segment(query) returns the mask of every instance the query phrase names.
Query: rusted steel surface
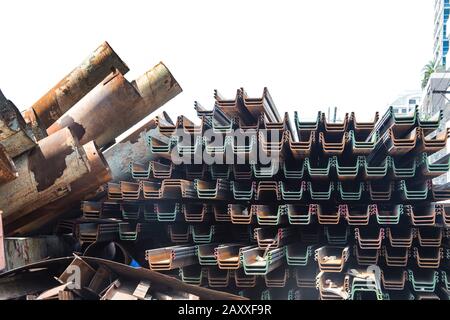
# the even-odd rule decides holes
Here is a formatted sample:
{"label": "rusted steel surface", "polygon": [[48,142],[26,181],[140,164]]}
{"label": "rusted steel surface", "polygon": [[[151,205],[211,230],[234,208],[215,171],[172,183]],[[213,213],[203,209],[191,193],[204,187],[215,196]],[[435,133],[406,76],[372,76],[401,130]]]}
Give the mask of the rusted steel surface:
{"label": "rusted steel surface", "polygon": [[6,263],[5,258],[4,247],[4,243],[3,238],[4,240],[3,232],[2,213],[4,212],[0,211],[0,270],[1,272],[4,268],[5,270]]}
{"label": "rusted steel surface", "polygon": [[[93,293],[92,288],[94,284],[95,273],[99,271],[99,268],[103,268],[108,274],[108,283],[111,282],[105,289],[102,297],[98,296],[97,299],[108,300],[112,299],[108,294],[111,288],[121,288],[128,284],[141,285],[145,281],[152,284],[149,288],[151,296],[158,297],[161,290],[164,296],[170,297],[166,293],[174,296],[180,298],[186,293],[194,295],[198,298],[208,300],[247,300],[246,298],[236,295],[184,283],[174,277],[156,272],[143,268],[137,268],[124,264],[95,257],[75,257],[57,258],[30,264],[7,272],[0,276],[0,289],[0,299],[13,299],[22,298],[30,294],[43,293],[49,295],[51,289],[56,294],[61,290],[71,290],[66,287],[61,287],[61,282],[54,281],[50,283],[48,280],[57,278],[64,283],[68,280],[65,276],[69,270],[64,271],[72,262],[72,266],[81,266],[79,269],[83,279],[86,279],[86,283],[81,282],[82,291],[89,287]],[[34,274],[35,277],[41,276],[40,281],[31,281],[22,275]],[[134,289],[129,292],[122,294],[122,297],[116,297],[116,299],[123,299],[127,296],[136,295],[137,290]],[[78,295],[85,296],[77,290],[74,290]],[[47,283],[41,284],[46,279]],[[37,282],[40,286],[33,284]],[[87,296],[93,297],[93,294]],[[137,296],[143,297],[143,294]],[[14,286],[9,283],[13,282]],[[137,300],[136,296],[133,300]]]}
{"label": "rusted steel surface", "polygon": [[69,194],[32,212],[8,225],[5,228],[5,233],[9,235],[20,235],[29,234],[36,231],[52,222],[63,215],[75,206],[79,205],[79,201],[83,200],[95,194],[99,187],[111,180],[111,172],[107,163],[103,155],[98,149],[93,141],[82,146],[86,155],[90,171],[74,181],[70,186],[71,189]]}
{"label": "rusted steel surface", "polygon": [[132,82],[132,83],[139,92],[143,99],[143,102],[135,116],[135,120],[133,124],[137,122],[152,112],[156,110],[170,100],[182,92],[182,89],[167,67],[161,62]]}
{"label": "rusted steel surface", "polygon": [[166,122],[170,123],[171,121],[169,117],[166,113],[163,113],[151,120],[122,140],[104,152],[104,155],[111,169],[112,179],[114,181],[121,181],[131,179],[130,167],[129,169],[130,163],[135,162],[145,163],[153,159],[154,155],[149,152],[148,141],[148,137],[158,132],[155,130],[160,122]]}
{"label": "rusted steel surface", "polygon": [[115,71],[110,74],[71,109],[67,112],[51,126],[47,130],[49,135],[53,134],[63,128],[69,127],[82,144],[94,140],[100,148],[112,142],[119,134],[128,129],[131,124],[127,120],[132,111],[138,104],[141,98],[138,92],[124,77],[120,72]]}
{"label": "rusted steel surface", "polygon": [[5,148],[10,157],[13,158],[36,146],[36,140],[31,129],[26,124],[22,116],[16,106],[2,94],[0,90],[0,142]]}
{"label": "rusted steel surface", "polygon": [[13,161],[12,160],[6,152],[5,148],[0,144],[0,185],[7,182],[14,180],[18,175],[16,168]]}
{"label": "rusted steel surface", "polygon": [[100,84],[88,94],[47,130],[49,135],[65,127],[71,128],[82,144],[94,140],[100,148],[113,142],[115,138],[181,92],[181,88],[165,66],[160,63],[132,83],[128,82],[119,71],[113,72]]}
{"label": "rusted steel surface", "polygon": [[73,136],[69,129],[65,129],[40,141],[37,147],[29,153],[16,158],[16,165],[19,177],[13,181],[0,186],[0,206],[4,212],[3,221],[6,225],[30,212],[67,194],[70,190],[70,184],[89,172],[88,162],[84,150]]}
{"label": "rusted steel surface", "polygon": [[27,109],[29,110],[25,110],[22,114],[24,119],[37,141],[44,139],[47,135],[46,127],[43,125],[41,121],[37,116],[36,112],[32,109]]}
{"label": "rusted steel surface", "polygon": [[127,66],[114,51],[107,42],[104,42],[88,57],[42,97],[29,109],[25,113],[28,122],[33,123],[33,110],[37,116],[46,128],[49,127],[106,77],[113,69],[117,69],[120,73],[125,74],[129,70]]}
{"label": "rusted steel surface", "polygon": [[32,263],[44,260],[50,257],[64,257],[70,254],[70,241],[68,241],[59,236],[53,235],[48,236],[28,237],[4,237],[4,244],[6,260],[6,270],[14,269]]}

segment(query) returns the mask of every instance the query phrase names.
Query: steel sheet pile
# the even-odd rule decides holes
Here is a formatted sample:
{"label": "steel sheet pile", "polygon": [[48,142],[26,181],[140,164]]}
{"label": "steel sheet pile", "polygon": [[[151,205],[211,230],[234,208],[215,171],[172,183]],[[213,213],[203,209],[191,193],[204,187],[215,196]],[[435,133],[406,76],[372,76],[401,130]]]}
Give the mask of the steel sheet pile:
{"label": "steel sheet pile", "polygon": [[[354,113],[345,115],[342,121],[332,123],[321,111],[313,121],[304,120],[300,109],[291,120],[288,114],[280,115],[267,89],[257,98],[250,97],[240,88],[233,99],[224,99],[216,90],[214,108],[210,111],[195,103],[199,121],[194,122],[181,115],[174,121],[165,113],[160,114],[119,142],[115,138],[179,93],[181,88],[164,65],[159,64],[131,83],[122,76],[128,69],[106,43],[89,58],[21,116],[12,103],[1,95],[0,200],[5,236],[37,234],[54,227],[54,234],[76,239],[76,257],[49,261],[41,265],[55,283],[36,284],[30,274],[25,282],[34,289],[16,292],[13,298],[26,296],[32,299],[147,299],[189,299],[194,298],[307,299],[337,300],[354,299],[449,299],[450,295],[450,204],[450,185],[438,185],[433,179],[447,173],[450,167],[449,156],[435,160],[434,154],[446,147],[449,131],[442,128],[442,113],[426,118],[416,109],[408,115],[395,115],[391,107],[380,119],[378,112],[370,122],[359,122]],[[67,269],[74,266],[81,269],[86,276],[77,290],[69,288]],[[0,282],[24,276],[22,270],[37,269],[33,266],[0,275]]]}
{"label": "steel sheet pile", "polygon": [[206,110],[196,102],[196,111],[202,122],[198,125],[182,116],[174,122],[165,115],[158,116],[130,140],[146,145],[145,152],[137,152],[137,148],[117,146],[105,152],[106,158],[124,156],[118,163],[129,164],[126,171],[117,172],[115,181],[108,183],[107,196],[99,200],[82,202],[82,218],[60,221],[58,232],[74,234],[82,243],[117,242],[126,244],[139,260],[152,270],[178,277],[185,283],[212,288],[255,299],[448,299],[450,291],[447,275],[450,258],[449,240],[450,206],[440,202],[450,198],[450,186],[434,184],[432,179],[448,172],[450,163],[447,156],[434,162],[429,157],[446,146],[448,130],[439,131],[442,114],[425,120],[416,109],[409,115],[397,116],[389,109],[380,120],[376,113],[372,122],[358,122],[355,114],[346,115],[342,122],[332,123],[320,111],[315,121],[302,121],[301,112],[295,113],[292,126],[288,115],[280,116],[267,89],[260,98],[249,98],[243,89],[239,89],[234,99],[225,99],[216,92],[214,110]]}

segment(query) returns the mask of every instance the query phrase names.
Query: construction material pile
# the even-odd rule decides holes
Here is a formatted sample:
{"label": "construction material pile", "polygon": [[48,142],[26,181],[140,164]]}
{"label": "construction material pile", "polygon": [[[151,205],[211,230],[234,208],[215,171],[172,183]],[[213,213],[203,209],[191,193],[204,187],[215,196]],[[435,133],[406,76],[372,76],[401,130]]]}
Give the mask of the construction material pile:
{"label": "construction material pile", "polygon": [[0,208],[3,212],[3,226],[6,235],[23,234],[36,231],[45,226],[63,213],[69,207],[91,195],[95,195],[102,186],[111,179],[112,173],[101,151],[115,142],[115,138],[127,130],[169,100],[181,92],[181,88],[165,66],[161,63],[130,83],[124,76],[128,68],[106,42],[105,42],[84,61],[22,115],[13,103],[0,94],[0,156],[1,160],[0,177]]}
{"label": "construction material pile", "polygon": [[82,216],[76,219],[60,221],[57,232],[74,235],[81,243],[118,242],[126,244],[141,265],[147,264],[150,269],[179,277],[185,283],[209,287],[255,299],[449,299],[449,288],[447,274],[450,256],[448,245],[450,214],[448,205],[440,202],[450,198],[450,186],[434,184],[432,179],[448,172],[450,163],[447,157],[432,162],[433,154],[445,147],[448,136],[447,130],[438,133],[442,114],[426,119],[420,116],[417,107],[411,114],[398,116],[390,108],[379,121],[377,113],[371,122],[358,122],[354,114],[346,115],[342,122],[329,122],[321,112],[314,121],[303,121],[297,112],[292,126],[288,115],[280,116],[266,88],[261,98],[249,98],[243,89],[239,89],[235,99],[226,100],[216,92],[214,110],[208,111],[196,102],[196,109],[202,123],[198,125],[182,116],[174,123],[164,114],[155,118],[142,130],[134,134],[133,145],[120,152],[116,146],[105,152],[118,161],[129,164],[128,171],[117,175],[116,181],[108,183],[107,196],[100,200],[82,202]]}
{"label": "construction material pile", "polygon": [[[111,145],[113,152],[132,146],[139,146],[133,134],[118,143],[115,139],[182,91],[177,82],[162,62],[131,82],[123,76],[129,69],[106,42],[105,42],[84,61],[30,108],[22,112],[0,92],[0,210],[0,272],[0,299],[54,300],[96,300],[241,299],[241,297],[183,283],[179,280],[140,267],[121,244],[97,242],[86,247],[90,240],[79,243],[73,240],[76,233],[65,236],[45,235],[52,232],[58,219],[78,214],[81,200],[103,197],[106,183],[128,171],[129,163],[124,157],[105,152]],[[145,147],[140,152],[147,152]]]}
{"label": "construction material pile", "polygon": [[[358,122],[355,114],[345,115],[342,121],[330,121],[321,111],[313,121],[305,121],[297,111],[292,122],[288,114],[280,115],[267,89],[257,98],[250,97],[240,88],[234,99],[225,99],[216,91],[213,111],[195,103],[200,125],[180,115],[175,122],[163,112],[117,143],[114,139],[181,92],[181,88],[162,62],[131,83],[122,76],[129,69],[106,43],[22,115],[10,101],[0,94],[0,207],[3,211],[3,228],[6,236],[27,236],[54,232],[58,237],[74,239],[75,258],[54,259],[9,271],[0,276],[2,298],[55,299],[232,299],[238,296],[254,299],[449,299],[450,228],[450,185],[438,185],[433,179],[447,173],[450,167],[449,156],[436,159],[436,153],[446,147],[449,131],[442,128],[442,113],[426,118],[415,109],[408,115],[395,115],[391,107],[379,120],[378,112],[370,122]],[[81,272],[81,282],[68,273],[75,268]],[[9,290],[10,282],[23,284]]]}

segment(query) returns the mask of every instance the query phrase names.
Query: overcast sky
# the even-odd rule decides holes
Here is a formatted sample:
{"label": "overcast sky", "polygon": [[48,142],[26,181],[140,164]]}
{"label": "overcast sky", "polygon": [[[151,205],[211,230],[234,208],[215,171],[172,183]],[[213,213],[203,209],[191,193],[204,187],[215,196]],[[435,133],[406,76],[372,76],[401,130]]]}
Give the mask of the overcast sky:
{"label": "overcast sky", "polygon": [[0,34],[1,38],[0,59],[0,87],[6,96],[21,109],[28,107],[77,65],[103,41],[107,40],[131,69],[126,76],[131,81],[160,61],[165,63],[185,91],[164,107],[172,117],[181,113],[193,117],[193,103],[195,99],[207,108],[213,105],[213,90],[217,89],[225,96],[233,97],[237,88],[243,86],[251,96],[260,96],[264,85],[268,87],[280,112],[298,110],[304,117],[314,115],[320,109],[324,111],[330,106],[338,106],[340,113],[355,110],[362,117],[371,117],[376,110],[382,111],[401,91],[419,88],[422,68],[432,57],[433,35],[433,0],[394,0],[248,1],[181,0],[141,1],[53,1],[47,0],[31,1],[16,0],[1,2]]}

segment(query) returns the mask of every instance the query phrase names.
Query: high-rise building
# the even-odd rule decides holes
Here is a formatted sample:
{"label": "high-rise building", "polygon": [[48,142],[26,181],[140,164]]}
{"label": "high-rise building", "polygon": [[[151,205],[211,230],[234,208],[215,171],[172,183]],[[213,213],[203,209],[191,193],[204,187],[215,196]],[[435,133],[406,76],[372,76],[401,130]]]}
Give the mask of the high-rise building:
{"label": "high-rise building", "polygon": [[388,104],[393,107],[393,111],[397,114],[405,114],[409,113],[414,110],[415,107],[421,104],[422,95],[422,91],[411,90],[410,91],[406,91],[399,95],[392,103]]}
{"label": "high-rise building", "polygon": [[[422,114],[429,117],[443,110],[443,117],[438,132],[443,130],[450,125],[450,105],[449,101],[450,95],[450,72],[448,72],[450,65],[449,39],[450,35],[450,23],[448,23],[450,12],[450,0],[435,0],[434,25],[434,41],[433,56],[435,72],[431,76],[423,92],[421,107]],[[430,156],[431,162],[438,161],[447,155],[450,149],[450,143],[444,149]],[[450,181],[450,172],[435,179],[436,183],[444,184]]]}
{"label": "high-rise building", "polygon": [[[431,76],[425,89],[421,106],[421,110],[422,114],[428,117],[435,115],[442,110],[443,112],[443,118],[439,127],[438,132],[444,130],[448,127],[450,127],[450,115],[449,94],[448,94],[450,86],[450,72],[434,72]],[[443,149],[430,156],[430,161],[433,162],[437,161],[446,156],[450,149],[450,144],[447,142],[447,146]],[[450,172],[435,179],[435,183],[440,184],[444,184],[450,182]]]}
{"label": "high-rise building", "polygon": [[449,18],[450,10],[450,0],[435,0],[434,25],[435,23],[434,36],[434,63],[436,68],[441,66],[445,68],[446,64],[447,54],[449,50],[449,39],[447,31],[447,23]]}

